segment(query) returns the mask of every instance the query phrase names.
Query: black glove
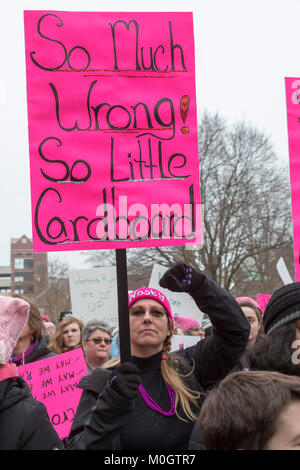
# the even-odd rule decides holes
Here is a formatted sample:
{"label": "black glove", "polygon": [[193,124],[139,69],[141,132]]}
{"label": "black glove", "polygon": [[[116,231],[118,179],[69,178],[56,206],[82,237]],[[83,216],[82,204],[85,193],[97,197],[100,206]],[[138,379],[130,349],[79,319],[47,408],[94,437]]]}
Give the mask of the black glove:
{"label": "black glove", "polygon": [[140,377],[138,376],[139,370],[137,366],[133,363],[125,362],[118,367],[114,372],[112,372],[111,376],[107,383],[107,386],[124,398],[131,399],[135,399],[138,394],[138,387],[141,381]]}
{"label": "black glove", "polygon": [[166,271],[162,277],[159,282],[160,286],[174,292],[191,292],[199,288],[204,280],[206,275],[200,273],[192,268],[188,266],[184,263],[178,263]]}

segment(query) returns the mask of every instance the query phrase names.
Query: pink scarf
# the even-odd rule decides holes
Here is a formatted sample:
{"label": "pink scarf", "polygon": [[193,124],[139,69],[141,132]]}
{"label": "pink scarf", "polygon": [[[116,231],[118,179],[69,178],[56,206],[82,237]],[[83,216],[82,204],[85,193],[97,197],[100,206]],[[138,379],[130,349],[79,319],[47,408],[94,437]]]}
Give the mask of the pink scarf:
{"label": "pink scarf", "polygon": [[0,382],[9,378],[15,378],[18,376],[17,367],[16,365],[8,362],[4,365],[0,367]]}

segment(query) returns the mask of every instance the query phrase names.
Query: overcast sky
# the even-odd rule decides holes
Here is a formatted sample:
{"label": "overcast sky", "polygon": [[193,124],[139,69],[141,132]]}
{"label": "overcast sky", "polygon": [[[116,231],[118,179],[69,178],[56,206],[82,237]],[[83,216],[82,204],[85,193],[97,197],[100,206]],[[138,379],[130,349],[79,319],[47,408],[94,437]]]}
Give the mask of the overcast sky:
{"label": "overcast sky", "polygon": [[[25,68],[23,10],[121,11],[193,11],[194,18],[197,106],[199,116],[204,109],[218,113],[232,122],[241,119],[269,135],[279,157],[288,165],[288,149],[284,81],[285,76],[300,77],[300,45],[299,40],[300,0],[215,0],[179,1],[175,0],[123,1],[110,0],[108,9],[101,8],[105,2],[90,0],[79,1],[75,0],[31,0],[14,0],[1,7],[0,24],[0,55],[1,59],[0,94],[1,155],[0,162],[1,185],[0,190],[1,226],[0,237],[0,265],[10,265],[10,237],[20,237],[23,233],[32,237],[31,218],[30,189]],[[82,259],[77,255],[70,256],[66,254],[59,254],[74,267],[81,267]]]}

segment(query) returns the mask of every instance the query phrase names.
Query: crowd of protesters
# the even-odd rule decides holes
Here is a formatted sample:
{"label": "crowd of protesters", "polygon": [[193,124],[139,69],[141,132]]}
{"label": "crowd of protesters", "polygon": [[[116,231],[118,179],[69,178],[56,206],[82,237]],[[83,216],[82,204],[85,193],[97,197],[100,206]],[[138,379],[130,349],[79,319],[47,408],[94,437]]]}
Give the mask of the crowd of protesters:
{"label": "crowd of protesters", "polygon": [[[161,287],[170,291],[188,293],[205,316],[201,325],[195,318],[173,315],[171,307],[165,294],[157,289],[145,287],[130,292],[128,297],[131,353],[131,361],[121,363],[119,355],[119,333],[98,318],[85,324],[71,315],[66,316],[55,326],[46,315],[41,315],[35,303],[20,297],[0,296],[0,450],[48,450],[53,449],[76,450],[143,450],[270,449],[300,449],[300,369],[297,354],[300,341],[300,283],[292,283],[275,291],[263,312],[255,300],[249,297],[233,297],[205,275],[182,263],[177,263],[166,271],[160,282]],[[65,440],[60,440],[49,419],[45,406],[33,398],[25,380],[18,376],[17,367],[70,351],[81,347],[86,361],[88,374],[80,380],[78,387],[82,392],[69,435]],[[171,352],[172,338],[174,334],[200,337],[195,345]]]}

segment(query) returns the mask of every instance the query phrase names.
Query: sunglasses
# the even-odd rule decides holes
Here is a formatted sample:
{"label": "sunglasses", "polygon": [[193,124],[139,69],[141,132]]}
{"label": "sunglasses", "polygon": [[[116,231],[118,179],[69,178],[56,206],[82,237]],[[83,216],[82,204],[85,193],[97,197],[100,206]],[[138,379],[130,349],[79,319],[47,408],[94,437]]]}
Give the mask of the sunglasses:
{"label": "sunglasses", "polygon": [[104,342],[106,345],[111,344],[112,340],[107,338],[95,338],[87,340],[87,342],[89,341],[93,341],[94,343],[94,344],[98,345],[102,343],[100,342]]}

